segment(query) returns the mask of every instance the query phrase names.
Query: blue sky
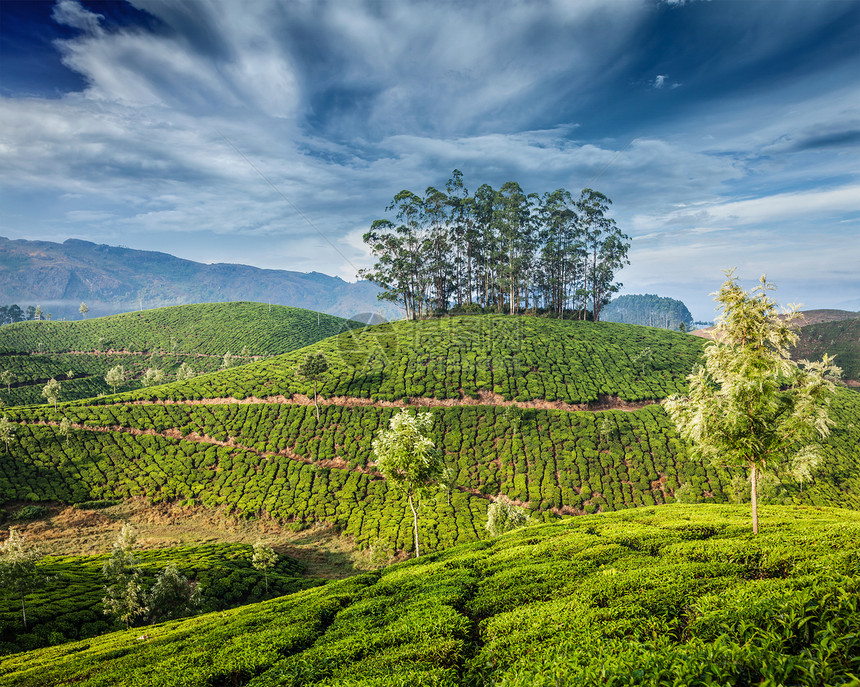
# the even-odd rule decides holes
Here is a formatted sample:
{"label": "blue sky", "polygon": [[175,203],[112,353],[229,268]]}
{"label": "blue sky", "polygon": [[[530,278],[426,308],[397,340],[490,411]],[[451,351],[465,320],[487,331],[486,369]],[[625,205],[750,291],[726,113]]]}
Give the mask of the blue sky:
{"label": "blue sky", "polygon": [[527,192],[594,187],[612,198],[615,221],[632,239],[629,265],[619,275],[627,293],[652,293],[684,299],[697,319],[713,317],[711,296],[730,266],[751,286],[763,272],[776,283],[779,302],[860,310],[860,1],[620,0],[449,2],[234,0],[0,1],[0,236],[58,241],[71,237],[172,253],[193,260],[323,272],[354,280],[356,269],[371,264],[360,238],[399,190],[443,186],[454,167],[463,171],[468,188],[517,180]]}

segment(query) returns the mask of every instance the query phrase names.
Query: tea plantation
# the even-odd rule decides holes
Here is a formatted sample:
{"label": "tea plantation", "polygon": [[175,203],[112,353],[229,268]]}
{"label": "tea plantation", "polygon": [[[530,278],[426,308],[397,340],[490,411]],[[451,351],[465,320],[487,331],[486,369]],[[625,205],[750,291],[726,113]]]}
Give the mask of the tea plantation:
{"label": "tea plantation", "polygon": [[292,353],[199,378],[126,394],[121,399],[200,399],[226,397],[241,398],[313,393],[313,384],[299,378],[294,369],[309,351],[322,351],[332,366],[318,387],[322,396],[346,396],[392,401],[415,397],[443,399],[478,398],[482,392],[521,402],[536,400],[574,404],[593,403],[603,396],[615,396],[624,401],[661,399],[685,389],[686,378],[705,345],[699,338],[665,330],[617,323],[566,321],[528,317],[484,315],[410,322],[401,321],[344,332]]}
{"label": "tea plantation", "polygon": [[521,529],[495,539],[462,545],[388,568],[250,606],[9,656],[0,663],[0,684],[28,687],[120,685],[157,687],[231,685],[252,687],[324,685],[328,687],[502,685],[509,687],[578,685],[856,685],[860,672],[860,514],[854,511],[805,507],[764,507],[761,533],[755,538],[749,533],[747,508],[722,505],[674,505],[587,516]]}
{"label": "tea plantation", "polygon": [[843,370],[844,377],[851,380],[860,381],[860,318],[808,325],[800,328],[800,338],[793,355],[796,358],[819,359],[825,352],[836,356],[836,362]]}
{"label": "tea plantation", "polygon": [[103,379],[107,371],[118,364],[126,368],[127,380],[118,390],[140,389],[140,376],[149,367],[163,370],[169,381],[182,363],[188,363],[196,374],[215,371],[222,366],[224,353],[231,352],[236,366],[260,357],[284,353],[363,324],[297,308],[242,302],[177,306],[71,322],[31,321],[0,327],[0,372],[7,370],[15,375],[11,388],[0,385],[0,400],[7,405],[24,405],[45,403],[40,391],[49,378],[61,381],[61,400],[88,398],[113,391]]}
{"label": "tea plantation", "polygon": [[[47,577],[47,583],[36,592],[27,596],[27,612],[29,632],[23,629],[20,598],[0,596],[0,655],[97,635],[122,628],[122,623],[102,613],[105,580],[101,569],[109,554],[96,556],[72,556],[46,557],[39,565],[39,574]],[[297,561],[281,556],[276,569],[269,573],[267,594],[263,574],[251,566],[252,546],[236,544],[206,544],[166,549],[136,552],[140,568],[150,585],[165,566],[173,563],[187,579],[196,581],[204,611],[222,610],[301,590],[322,583],[302,576],[303,568]]]}

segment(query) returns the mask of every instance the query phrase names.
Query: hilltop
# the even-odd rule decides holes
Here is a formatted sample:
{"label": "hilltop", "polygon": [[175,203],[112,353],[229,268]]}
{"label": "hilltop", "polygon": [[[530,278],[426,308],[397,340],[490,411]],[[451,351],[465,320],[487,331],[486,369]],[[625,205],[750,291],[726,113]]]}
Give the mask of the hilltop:
{"label": "hilltop", "polygon": [[105,372],[117,365],[123,365],[127,374],[121,388],[138,388],[143,370],[152,367],[162,370],[169,380],[184,362],[197,374],[216,370],[223,366],[225,353],[234,356],[229,364],[238,365],[263,357],[289,352],[340,332],[364,326],[360,323],[301,309],[257,303],[239,302],[177,306],[71,322],[31,321],[0,327],[0,370],[9,370],[16,376],[10,389],[0,388],[0,399],[9,405],[45,403],[40,390],[51,377],[61,381],[61,400],[87,398],[113,390],[104,381]]}
{"label": "hilltop", "polygon": [[93,315],[106,315],[141,309],[183,304],[231,301],[256,301],[305,308],[345,317],[367,312],[379,312],[391,319],[401,316],[399,309],[377,299],[380,289],[368,282],[349,283],[338,278],[315,272],[307,273],[259,268],[234,264],[205,264],[179,258],[165,253],[130,249],[71,239],[58,243],[43,241],[11,240],[0,236],[0,304],[39,305],[56,319],[76,319],[80,302],[85,301]]}
{"label": "hilltop", "polygon": [[794,357],[798,359],[820,359],[824,353],[836,356],[836,365],[842,368],[845,380],[855,386],[860,385],[860,319],[855,318],[807,325],[800,329],[800,339],[794,351]]}
{"label": "hilltop", "polygon": [[118,685],[229,685],[253,687],[325,685],[343,687],[499,685],[529,687],[557,685],[770,684],[854,684],[859,671],[860,579],[856,563],[860,550],[860,516],[856,512],[813,508],[763,508],[763,530],[754,540],[748,532],[746,508],[678,505],[579,518],[519,530],[495,539],[463,545],[413,561],[239,609],[130,630],[5,658],[0,674],[0,684],[27,687]]}

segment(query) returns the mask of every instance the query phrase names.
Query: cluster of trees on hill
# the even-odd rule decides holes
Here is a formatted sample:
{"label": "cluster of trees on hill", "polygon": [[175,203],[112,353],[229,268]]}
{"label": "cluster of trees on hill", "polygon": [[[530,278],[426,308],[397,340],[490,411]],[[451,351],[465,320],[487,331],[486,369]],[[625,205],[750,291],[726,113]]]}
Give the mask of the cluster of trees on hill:
{"label": "cluster of trees on hill", "polygon": [[4,305],[0,306],[0,325],[13,323],[30,320],[34,320],[51,319],[51,313],[43,313],[41,306],[37,306],[30,305],[25,310],[15,303],[10,305]]}
{"label": "cluster of trees on hill", "polygon": [[454,170],[443,191],[431,186],[420,196],[406,189],[397,194],[387,209],[396,219],[377,219],[363,238],[378,260],[372,269],[360,270],[359,276],[378,284],[383,290],[379,297],[403,306],[409,319],[435,314],[489,310],[513,313],[539,308],[561,317],[570,312],[580,319],[599,319],[601,309],[620,288],[614,274],[628,262],[629,239],[608,215],[611,200],[596,190],[585,188],[576,200],[565,189],[527,195],[516,181],[508,181],[497,190],[484,183],[471,195],[464,185],[462,172]]}
{"label": "cluster of trees on hill", "polygon": [[643,295],[624,295],[614,299],[603,309],[603,319],[607,321],[619,322],[672,329],[680,329],[689,330],[693,323],[693,317],[683,302],[669,297],[662,297],[652,294]]}

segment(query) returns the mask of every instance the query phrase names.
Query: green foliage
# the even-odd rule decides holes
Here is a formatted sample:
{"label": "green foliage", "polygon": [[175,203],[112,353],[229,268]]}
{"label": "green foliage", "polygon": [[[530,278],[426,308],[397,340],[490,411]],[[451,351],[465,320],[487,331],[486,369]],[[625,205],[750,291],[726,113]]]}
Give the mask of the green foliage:
{"label": "green foliage", "polygon": [[818,461],[818,440],[828,435],[833,422],[828,416],[828,406],[835,387],[832,378],[840,373],[827,356],[819,363],[793,363],[788,352],[798,337],[791,327],[797,313],[780,317],[767,293],[771,288],[762,276],[760,286],[750,292],[743,291],[730,271],[717,296],[721,311],[716,328],[716,341],[706,347],[703,366],[691,375],[689,398],[670,398],[664,405],[684,437],[692,443],[696,452],[713,463],[748,467],[751,472],[754,533],[758,528],[756,505],[757,471],[784,465],[799,456],[805,464],[799,471],[808,472],[808,464]]}
{"label": "green foliage", "polygon": [[51,378],[47,383],[42,390],[42,395],[48,403],[56,407],[60,397],[61,390],[59,382],[55,378]]}
{"label": "green foliage", "polygon": [[269,546],[258,540],[254,545],[254,552],[252,558],[252,564],[255,569],[264,573],[264,578],[266,591],[268,594],[268,573],[276,566],[278,559],[277,553]]}
{"label": "green foliage", "polygon": [[[26,595],[29,632],[22,631],[20,597],[0,597],[0,655],[90,637],[120,629],[124,624],[103,614],[104,579],[102,567],[112,554],[92,556],[46,556],[37,567],[45,582],[37,591]],[[280,555],[276,567],[268,574],[269,592],[265,592],[261,577],[251,564],[252,546],[239,544],[206,544],[165,549],[137,551],[136,558],[147,606],[154,608],[152,596],[155,583],[167,567],[174,566],[178,574],[191,582],[198,605],[188,609],[189,613],[220,611],[318,585],[323,581],[302,577],[303,565],[293,559]],[[160,622],[159,617],[150,615],[146,622]],[[148,633],[148,629],[136,631]]]}
{"label": "green foliage", "polygon": [[116,387],[124,382],[126,374],[124,366],[118,365],[109,370],[105,376],[105,382],[112,387],[114,394],[116,391]]}
{"label": "green foliage", "polygon": [[424,558],[241,609],[111,635],[5,658],[3,680],[21,687],[124,685],[228,684],[255,687],[330,685],[346,686],[421,685],[600,685],[850,684],[860,669],[860,547],[860,514],[849,511],[768,507],[767,525],[753,542],[745,530],[743,508],[674,506],[579,518],[522,529],[492,541],[467,544]]}
{"label": "green foliage", "polygon": [[191,615],[198,611],[201,601],[197,587],[181,574],[174,564],[169,564],[161,572],[146,597],[147,619],[150,623],[155,623]]}
{"label": "green foliage", "polygon": [[106,595],[103,600],[105,615],[111,615],[124,623],[127,629],[133,624],[137,618],[146,614],[148,610],[141,580],[141,572],[138,566],[134,549],[136,542],[136,531],[129,523],[125,523],[122,528],[113,547],[113,552],[102,568],[103,575],[106,579]]}
{"label": "green foliage", "polygon": [[490,535],[495,537],[512,530],[525,526],[528,520],[528,514],[526,509],[518,506],[505,496],[501,495],[488,507],[486,528]]}
{"label": "green foliage", "polygon": [[26,603],[25,594],[39,587],[44,583],[44,579],[37,568],[36,564],[42,556],[38,550],[25,544],[26,538],[13,527],[9,531],[7,540],[0,545],[0,588],[8,594],[15,594],[21,601],[21,606],[23,625],[26,632],[27,626]]}

